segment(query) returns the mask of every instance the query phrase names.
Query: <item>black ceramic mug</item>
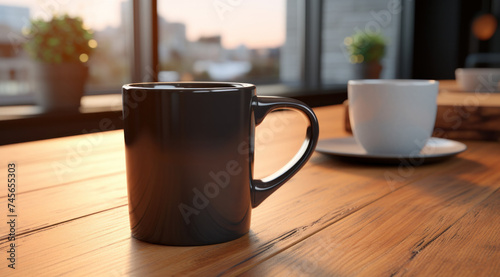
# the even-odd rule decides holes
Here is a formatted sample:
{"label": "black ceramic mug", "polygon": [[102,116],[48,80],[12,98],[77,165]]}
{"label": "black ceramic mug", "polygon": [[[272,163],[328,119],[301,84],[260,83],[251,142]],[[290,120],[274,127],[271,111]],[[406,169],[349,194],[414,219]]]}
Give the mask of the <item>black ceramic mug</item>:
{"label": "black ceramic mug", "polygon": [[[132,234],[135,238],[149,242],[170,245],[200,245],[218,243],[235,239],[249,232],[251,210],[287,181],[307,162],[317,143],[319,128],[315,113],[302,102],[289,98],[257,96],[255,85],[239,83],[192,82],[174,83],[144,83],[123,85],[123,106],[129,209]],[[293,160],[278,173],[262,180],[253,180],[254,138],[255,126],[261,123],[268,113],[278,109],[291,109],[300,111],[307,116],[310,124],[306,131],[306,138],[303,145]]]}

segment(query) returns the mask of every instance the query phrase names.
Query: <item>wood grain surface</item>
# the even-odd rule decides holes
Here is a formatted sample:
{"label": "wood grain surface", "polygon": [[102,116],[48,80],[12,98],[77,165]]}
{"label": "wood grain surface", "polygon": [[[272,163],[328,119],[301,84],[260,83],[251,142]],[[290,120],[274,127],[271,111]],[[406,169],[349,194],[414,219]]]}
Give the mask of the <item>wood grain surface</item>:
{"label": "wood grain surface", "polygon": [[[494,142],[466,141],[469,149],[457,157],[441,163],[415,166],[403,163],[397,166],[379,166],[347,163],[316,153],[301,171],[253,212],[250,233],[229,243],[198,247],[175,247],[150,244],[131,238],[128,219],[123,141],[123,131],[110,132],[4,146],[0,147],[0,180],[6,184],[7,162],[15,161],[18,169],[18,193],[16,201],[19,221],[16,232],[17,261],[15,270],[7,268],[8,226],[0,223],[0,276],[162,276],[179,275],[210,276],[242,274],[264,276],[286,275],[337,276],[368,275],[464,275],[491,276],[499,272],[500,235],[499,230],[500,146]],[[305,121],[298,114],[291,112],[277,112],[270,115],[256,131],[256,150],[255,171],[257,176],[266,176],[283,166],[295,153],[304,137]],[[321,138],[349,136],[344,130],[342,105],[314,109],[319,117]],[[5,219],[7,201],[5,187],[0,192],[0,209]]]}

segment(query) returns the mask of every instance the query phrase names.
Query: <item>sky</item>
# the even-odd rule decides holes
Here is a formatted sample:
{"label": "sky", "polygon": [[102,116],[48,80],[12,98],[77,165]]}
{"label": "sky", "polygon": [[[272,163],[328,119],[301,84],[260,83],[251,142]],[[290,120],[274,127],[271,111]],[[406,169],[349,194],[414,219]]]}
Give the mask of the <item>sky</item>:
{"label": "sky", "polygon": [[120,14],[120,4],[122,0],[69,0],[0,0],[0,4],[7,5],[24,6],[30,8],[30,16],[34,18],[43,18],[48,19],[55,12],[81,16],[89,27],[99,30],[106,28],[106,26],[110,26],[114,27],[119,26],[121,21]]}
{"label": "sky", "polygon": [[[227,48],[234,48],[242,44],[250,48],[257,48],[276,47],[282,45],[285,39],[285,0],[158,0],[158,14],[171,22],[185,23],[188,40],[196,40],[201,36],[222,35],[222,43]],[[0,0],[0,5],[6,5],[25,6],[30,8],[30,16],[37,18],[49,18],[54,11],[82,17],[86,25],[95,30],[101,30],[109,26],[116,27],[121,24],[121,4],[125,0]]]}
{"label": "sky", "polygon": [[286,0],[175,0],[158,0],[158,6],[159,14],[169,21],[187,23],[187,35],[189,40],[194,40],[203,35],[211,35],[222,34],[224,47],[233,48],[243,43],[250,48],[273,47],[279,46],[283,44],[285,39],[285,4]]}

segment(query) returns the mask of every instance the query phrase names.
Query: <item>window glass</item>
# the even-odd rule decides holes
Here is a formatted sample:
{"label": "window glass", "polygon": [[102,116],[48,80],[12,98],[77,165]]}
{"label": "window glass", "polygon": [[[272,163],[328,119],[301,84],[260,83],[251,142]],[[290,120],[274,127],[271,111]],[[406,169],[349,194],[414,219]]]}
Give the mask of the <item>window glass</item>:
{"label": "window glass", "polygon": [[305,49],[304,38],[305,27],[304,23],[305,17],[305,5],[304,0],[286,0],[286,13],[285,17],[286,22],[285,41],[282,48],[280,64],[281,68],[280,75],[281,81],[286,84],[299,85],[302,78],[303,70],[303,58]]}
{"label": "window glass", "polygon": [[364,36],[369,36],[375,33],[381,33],[386,42],[385,57],[381,60],[382,70],[380,76],[382,78],[395,78],[397,75],[396,61],[399,49],[399,36],[401,5],[399,0],[324,0],[323,9],[322,54],[322,75],[321,77],[323,84],[346,84],[348,80],[355,79],[366,78],[360,64],[365,58],[360,55],[353,57],[350,56],[347,46],[353,43],[352,36],[356,33],[360,33]]}
{"label": "window glass", "polygon": [[191,80],[241,81],[259,84],[266,84],[282,82],[282,78],[287,79],[283,72],[283,63],[282,54],[283,46],[287,38],[285,29],[287,14],[286,0],[255,0],[249,1],[237,0],[187,1],[167,0],[158,2],[159,45],[158,50],[160,66],[159,80],[164,81]]}
{"label": "window glass", "polygon": [[130,81],[130,62],[131,50],[127,41],[132,31],[130,27],[131,17],[131,1],[115,0],[98,1],[94,0],[79,1],[61,0],[18,0],[14,1],[0,0],[0,102],[8,96],[16,96],[21,97],[31,95],[34,88],[29,85],[30,69],[35,61],[26,53],[21,45],[30,38],[27,32],[31,19],[42,19],[49,20],[54,14],[59,15],[65,14],[81,17],[86,27],[90,29],[93,34],[93,40],[92,45],[95,49],[87,61],[89,68],[89,77],[87,81],[87,93],[99,93],[118,92],[122,84]]}

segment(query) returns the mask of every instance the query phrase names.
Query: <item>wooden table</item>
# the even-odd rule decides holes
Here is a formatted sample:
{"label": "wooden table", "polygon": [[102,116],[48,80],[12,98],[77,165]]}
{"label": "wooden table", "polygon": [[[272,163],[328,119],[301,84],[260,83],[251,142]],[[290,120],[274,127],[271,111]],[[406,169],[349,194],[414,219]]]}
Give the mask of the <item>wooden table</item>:
{"label": "wooden table", "polygon": [[[173,247],[148,244],[130,237],[128,217],[123,136],[123,131],[112,131],[0,147],[1,203],[0,276],[104,276],[230,275],[243,273],[248,276],[303,275],[322,276],[383,275],[455,276],[459,275],[491,276],[500,274],[500,148],[497,142],[467,141],[467,151],[445,162],[414,167],[403,164],[396,166],[379,166],[344,163],[316,153],[301,171],[253,212],[251,232],[237,240],[217,245],[194,247]],[[273,113],[257,130],[256,174],[262,177],[276,170],[295,154],[291,149],[298,149],[303,137],[305,120],[291,112]],[[315,108],[320,122],[321,138],[345,136],[342,106]],[[16,186],[15,211],[8,212],[7,183],[8,165],[15,161]],[[10,246],[9,236],[8,215],[15,215],[15,270],[8,267]]]}

